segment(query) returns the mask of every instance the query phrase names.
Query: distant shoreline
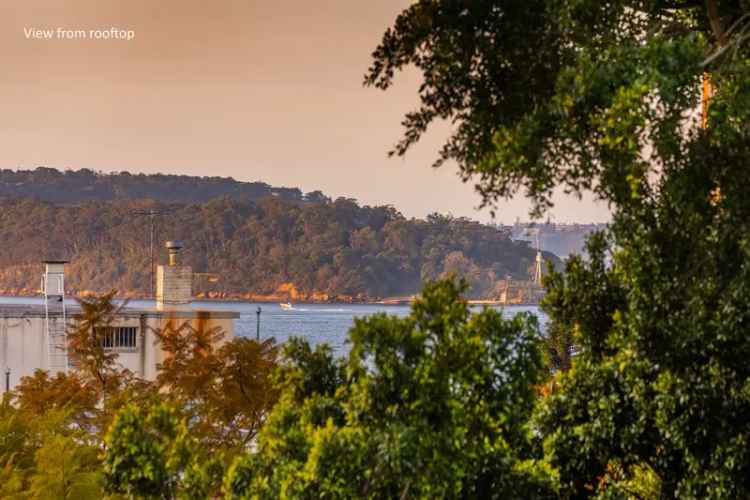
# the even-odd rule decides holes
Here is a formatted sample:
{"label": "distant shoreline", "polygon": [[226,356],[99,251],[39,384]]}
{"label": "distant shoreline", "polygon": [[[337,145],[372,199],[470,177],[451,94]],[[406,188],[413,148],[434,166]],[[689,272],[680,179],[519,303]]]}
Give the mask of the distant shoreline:
{"label": "distant shoreline", "polygon": [[[414,296],[409,298],[394,298],[348,301],[322,301],[309,300],[291,301],[292,304],[323,305],[366,305],[389,306],[410,306],[418,297]],[[207,297],[193,297],[194,302],[216,302],[253,304],[276,304],[289,302],[289,299],[257,299],[238,297],[211,298]],[[466,302],[474,306],[482,305],[491,306],[538,306],[539,302],[517,303],[505,303],[496,300],[482,299],[471,299]],[[0,293],[0,299],[6,298],[10,299],[25,298],[42,298],[41,293],[22,293],[18,294]],[[117,296],[121,300],[149,301],[155,299],[137,295]],[[90,293],[75,293],[67,296],[73,299],[90,297],[97,294]]]}

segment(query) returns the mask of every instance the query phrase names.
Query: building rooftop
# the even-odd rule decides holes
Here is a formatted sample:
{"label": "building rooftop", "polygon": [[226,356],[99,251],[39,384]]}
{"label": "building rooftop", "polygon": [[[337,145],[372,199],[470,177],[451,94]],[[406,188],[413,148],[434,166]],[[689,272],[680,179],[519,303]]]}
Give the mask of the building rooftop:
{"label": "building rooftop", "polygon": [[[236,319],[240,317],[239,313],[234,311],[182,308],[170,310],[163,310],[152,308],[125,307],[120,311],[118,315],[124,317],[134,317],[181,318],[189,319],[199,317],[221,319]],[[22,318],[45,317],[45,308],[43,304],[0,304],[0,318]],[[80,307],[76,304],[66,303],[66,309],[68,316],[72,316],[80,312]],[[51,312],[50,315],[59,315],[59,312],[55,313]]]}

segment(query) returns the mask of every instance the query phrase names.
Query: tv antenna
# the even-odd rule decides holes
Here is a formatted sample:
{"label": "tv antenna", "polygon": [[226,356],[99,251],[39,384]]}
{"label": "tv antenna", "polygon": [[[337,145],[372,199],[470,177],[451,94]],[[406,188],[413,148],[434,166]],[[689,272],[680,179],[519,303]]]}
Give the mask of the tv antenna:
{"label": "tv antenna", "polygon": [[155,256],[154,247],[156,218],[171,213],[174,209],[160,208],[151,208],[147,209],[136,209],[131,211],[134,215],[148,217],[149,219],[149,251],[150,267],[149,274],[150,278],[149,283],[149,298],[154,298],[154,282]]}

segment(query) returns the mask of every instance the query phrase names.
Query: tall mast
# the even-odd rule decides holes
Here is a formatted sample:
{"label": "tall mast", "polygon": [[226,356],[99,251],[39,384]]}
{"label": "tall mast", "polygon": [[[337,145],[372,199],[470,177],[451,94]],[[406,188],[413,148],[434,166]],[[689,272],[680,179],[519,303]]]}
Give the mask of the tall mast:
{"label": "tall mast", "polygon": [[542,283],[542,255],[540,247],[539,230],[537,229],[535,237],[536,247],[537,252],[536,257],[534,277],[533,281],[540,286]]}

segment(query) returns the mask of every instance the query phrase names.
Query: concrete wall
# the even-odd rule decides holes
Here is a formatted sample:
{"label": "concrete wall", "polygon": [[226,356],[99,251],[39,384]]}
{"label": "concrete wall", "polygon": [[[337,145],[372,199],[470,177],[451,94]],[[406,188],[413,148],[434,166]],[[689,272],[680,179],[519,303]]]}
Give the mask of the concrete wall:
{"label": "concrete wall", "polygon": [[0,374],[0,391],[5,391],[5,372],[10,367],[10,384],[12,388],[17,384],[22,376],[32,374],[36,367],[44,369],[48,366],[45,342],[44,325],[43,319],[36,317],[30,318],[0,318]]}
{"label": "concrete wall", "polygon": [[[238,315],[233,313],[179,310],[159,312],[125,312],[111,325],[115,327],[137,327],[136,349],[114,349],[118,354],[117,360],[119,365],[148,380],[155,380],[157,373],[157,365],[164,361],[164,353],[157,340],[157,333],[169,325],[175,329],[187,321],[195,328],[203,327],[208,328],[220,327],[225,333],[224,341],[231,340],[234,335],[234,320]],[[0,316],[0,395],[5,391],[5,370],[10,367],[10,383],[11,389],[17,385],[22,377],[32,375],[36,369],[49,370],[48,350],[45,334],[45,319],[42,314],[24,316]]]}

